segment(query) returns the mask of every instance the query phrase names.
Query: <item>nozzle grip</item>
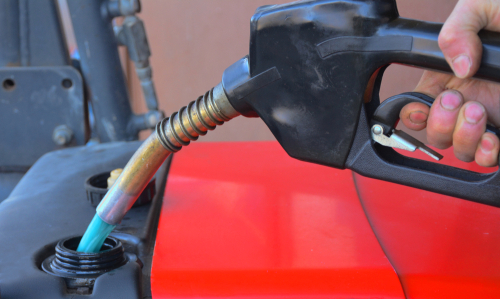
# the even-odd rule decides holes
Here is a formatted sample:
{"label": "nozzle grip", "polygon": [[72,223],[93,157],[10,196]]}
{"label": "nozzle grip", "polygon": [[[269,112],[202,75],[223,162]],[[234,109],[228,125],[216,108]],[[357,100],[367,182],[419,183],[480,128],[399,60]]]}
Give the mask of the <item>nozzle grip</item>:
{"label": "nozzle grip", "polygon": [[[419,102],[431,106],[433,99],[425,95],[417,93],[407,93],[390,98],[381,104],[369,118],[363,106],[355,138],[345,166],[362,175],[464,199],[493,206],[500,207],[500,170],[494,173],[482,174],[444,165],[411,158],[402,155],[391,148],[382,146],[373,142],[370,136],[370,128],[373,121],[384,125],[384,131],[391,131],[403,106],[411,102]],[[410,51],[394,51],[387,53],[385,59],[389,59],[391,63],[399,63],[426,69],[451,73],[452,71],[438,45],[438,37],[442,24],[399,18],[379,28],[378,34],[399,45],[408,44],[408,38],[412,39]],[[483,43],[483,56],[479,70],[474,77],[500,83],[500,33],[481,31],[479,35]],[[487,131],[498,135],[500,131],[488,125]],[[378,94],[374,94],[372,100],[378,101]]]}

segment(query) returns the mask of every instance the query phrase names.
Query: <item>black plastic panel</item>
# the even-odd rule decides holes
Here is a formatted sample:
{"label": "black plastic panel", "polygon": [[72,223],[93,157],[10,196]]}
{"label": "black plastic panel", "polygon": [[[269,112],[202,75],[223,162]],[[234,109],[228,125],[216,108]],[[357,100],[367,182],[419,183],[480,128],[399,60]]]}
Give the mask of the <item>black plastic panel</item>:
{"label": "black plastic panel", "polygon": [[[57,151],[45,155],[29,170],[8,198],[0,204],[0,230],[2,234],[2,241],[0,245],[0,286],[2,298],[67,298],[66,285],[63,279],[48,274],[40,270],[41,262],[54,253],[55,244],[61,239],[83,234],[96,211],[88,202],[84,187],[85,179],[91,175],[124,166],[140,144],[140,142],[126,143],[120,142],[84,147],[79,147]],[[124,266],[97,278],[91,298],[140,298],[150,296],[149,277],[157,224],[170,160],[167,161],[157,174],[157,195],[150,204],[132,209],[112,234],[123,242],[127,252],[138,256],[144,265],[143,269],[135,262],[129,262]],[[71,298],[88,298],[88,296],[75,295]]]}

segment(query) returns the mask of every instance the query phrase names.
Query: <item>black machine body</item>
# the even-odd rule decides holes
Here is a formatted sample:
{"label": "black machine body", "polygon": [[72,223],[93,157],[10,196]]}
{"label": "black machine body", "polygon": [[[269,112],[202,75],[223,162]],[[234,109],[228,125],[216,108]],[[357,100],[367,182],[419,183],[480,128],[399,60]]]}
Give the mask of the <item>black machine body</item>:
{"label": "black machine body", "polygon": [[[438,45],[438,37],[442,24],[400,18],[395,0],[327,0],[321,1],[300,1],[283,5],[264,6],[257,10],[251,21],[250,54],[228,68],[223,75],[223,86],[230,101],[239,112],[246,116],[261,117],[289,155],[300,160],[338,168],[349,168],[363,175],[466,199],[494,206],[500,206],[500,179],[498,174],[479,174],[434,163],[411,159],[399,154],[391,148],[380,146],[371,138],[371,120],[380,103],[379,91],[383,73],[388,65],[395,63],[446,72],[451,72]],[[500,82],[500,34],[484,31],[479,33],[484,46],[483,60],[476,78]]]}

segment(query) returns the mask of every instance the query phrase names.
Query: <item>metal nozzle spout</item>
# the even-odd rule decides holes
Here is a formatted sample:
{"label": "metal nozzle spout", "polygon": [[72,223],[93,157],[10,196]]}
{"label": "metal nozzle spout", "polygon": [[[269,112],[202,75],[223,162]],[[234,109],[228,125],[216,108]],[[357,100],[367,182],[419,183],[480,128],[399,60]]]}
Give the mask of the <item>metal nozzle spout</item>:
{"label": "metal nozzle spout", "polygon": [[230,103],[221,83],[207,93],[162,121],[156,126],[156,130],[140,147],[129,161],[114,185],[108,192],[97,208],[97,213],[100,218],[107,223],[113,225],[120,223],[124,216],[131,207],[162,164],[169,155],[180,150],[183,146],[187,146],[192,141],[197,140],[200,135],[204,135],[209,131],[239,115]]}

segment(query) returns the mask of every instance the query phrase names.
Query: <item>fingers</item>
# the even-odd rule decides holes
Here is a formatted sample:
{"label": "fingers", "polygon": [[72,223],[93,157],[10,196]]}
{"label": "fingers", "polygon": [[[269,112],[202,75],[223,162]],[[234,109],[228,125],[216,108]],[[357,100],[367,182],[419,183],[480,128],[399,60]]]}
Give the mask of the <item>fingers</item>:
{"label": "fingers", "polygon": [[481,103],[474,101],[465,102],[463,96],[460,92],[453,90],[447,90],[438,95],[430,110],[426,105],[419,103],[412,103],[407,105],[401,110],[400,119],[408,128],[415,130],[420,130],[427,127],[427,139],[430,144],[436,148],[445,149],[453,145],[455,156],[461,160],[467,162],[476,161],[479,165],[488,167],[497,165],[500,146],[500,141],[496,135],[489,133],[485,133],[487,122],[487,114],[485,108]]}
{"label": "fingers", "polygon": [[411,103],[407,105],[401,110],[400,115],[400,119],[406,127],[412,130],[419,131],[425,128],[427,124],[427,120],[430,108],[425,104],[414,102],[416,103]]}
{"label": "fingers", "polygon": [[477,34],[481,28],[485,27],[487,23],[482,14],[478,12],[477,2],[482,2],[480,1],[461,0],[457,4],[454,10],[444,25],[439,36],[439,45],[448,63],[451,67],[457,77],[462,78],[468,78],[477,71],[482,53],[482,49],[481,42]]}
{"label": "fingers", "polygon": [[483,134],[484,134],[486,127],[486,112],[484,106],[477,102],[467,102],[460,110],[460,111],[453,135],[453,143],[455,156],[459,159],[466,162],[470,162],[474,161],[476,150]]}
{"label": "fingers", "polygon": [[[400,113],[400,119],[407,128],[417,131],[424,129],[427,125],[428,116],[431,109],[428,106],[421,103],[412,103],[405,106]],[[425,71],[414,91],[426,94],[434,98],[438,98],[438,95],[447,88],[444,87],[449,80],[450,75],[428,71]]]}
{"label": "fingers", "polygon": [[436,98],[439,94],[448,89],[456,89],[447,86],[452,79],[453,75],[441,73],[430,71],[424,71],[424,72],[418,84],[413,91],[423,93],[428,95],[434,98]]}
{"label": "fingers", "polygon": [[474,75],[477,71],[479,67],[482,54],[482,44],[477,34],[481,29],[486,28],[492,30],[500,30],[498,15],[500,12],[500,3],[496,1],[460,0],[444,25],[440,33],[438,43],[448,63],[458,78],[468,78]]}
{"label": "fingers", "polygon": [[[439,36],[439,45],[448,63],[451,67],[456,77],[450,75],[426,72],[415,90],[436,97],[435,101],[430,110],[426,110],[421,105],[414,103],[410,104],[403,108],[400,115],[404,124],[411,129],[418,130],[427,127],[428,142],[432,145],[439,148],[446,148],[453,145],[456,157],[464,161],[475,161],[481,166],[492,166],[497,165],[500,142],[497,136],[485,132],[488,115],[485,110],[485,106],[489,109],[491,122],[498,125],[500,121],[498,110],[499,105],[498,96],[498,86],[468,79],[476,73],[480,64],[482,53],[482,45],[477,33],[482,29],[500,31],[500,1],[486,0],[459,0],[454,10],[444,25]],[[460,92],[450,90],[440,93],[446,89],[458,89],[466,94],[469,102],[465,103],[464,98]]]}
{"label": "fingers", "polygon": [[441,149],[446,149],[453,145],[453,141],[455,126],[459,117],[460,108],[461,108],[464,101],[462,95],[456,91],[450,90],[444,92],[437,97],[431,108],[430,115],[427,126],[427,134],[428,142],[435,147]]}
{"label": "fingers", "polygon": [[488,133],[484,133],[480,141],[475,153],[475,160],[477,164],[486,167],[492,167],[498,165],[498,155],[500,148],[500,143],[498,138],[494,134]]}

